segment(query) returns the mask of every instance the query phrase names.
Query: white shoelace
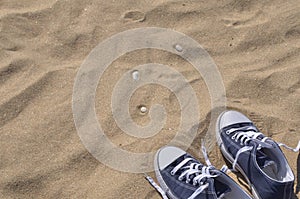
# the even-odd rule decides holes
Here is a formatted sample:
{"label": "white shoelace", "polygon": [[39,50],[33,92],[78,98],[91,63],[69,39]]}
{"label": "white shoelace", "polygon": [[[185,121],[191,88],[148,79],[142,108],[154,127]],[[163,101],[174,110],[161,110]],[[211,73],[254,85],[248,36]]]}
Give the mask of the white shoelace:
{"label": "white shoelace", "polygon": [[[178,177],[178,180],[182,181],[185,176],[186,182],[187,184],[191,181],[193,181],[192,185],[197,186],[195,185],[200,185],[199,188],[187,199],[193,199],[201,193],[206,189],[207,189],[209,185],[208,183],[204,184],[203,179],[209,178],[213,178],[218,176],[217,174],[213,174],[212,175],[211,170],[215,168],[211,166],[205,166],[201,164],[195,163],[190,163],[189,165],[185,166],[189,161],[195,160],[192,158],[186,158],[180,163],[171,171],[171,175],[175,175],[180,169],[186,170]],[[193,176],[192,178],[190,177]]]}
{"label": "white shoelace", "polygon": [[[218,174],[213,174],[212,175],[211,170],[215,169],[212,165],[208,158],[208,157],[206,150],[202,142],[202,152],[207,166],[197,163],[188,163],[193,160],[195,159],[193,158],[186,158],[173,168],[171,172],[171,175],[175,175],[179,170],[185,170],[179,175],[178,180],[182,181],[185,177],[186,183],[190,183],[192,181],[194,186],[199,185],[199,188],[195,190],[195,192],[187,199],[194,199],[206,189],[209,187],[209,183],[204,183],[203,180],[209,178],[214,178],[220,175]],[[167,195],[166,194],[159,185],[157,185],[151,177],[145,174],[146,175],[145,177],[148,182],[159,192],[163,199],[168,199]],[[222,196],[218,198],[220,199],[223,197]]]}
{"label": "white shoelace", "polygon": [[153,189],[154,187],[159,194],[160,194],[163,199],[169,199],[168,197],[161,187],[156,183],[155,182],[150,176],[145,173],[144,172],[145,178],[153,187]]}
{"label": "white shoelace", "polygon": [[[232,170],[236,172],[236,167],[238,159],[240,155],[241,154],[245,152],[253,150],[253,146],[248,146],[250,141],[255,140],[258,144],[259,142],[258,151],[262,148],[272,148],[272,145],[265,142],[269,139],[269,137],[265,137],[261,139],[258,139],[259,136],[264,135],[260,132],[257,132],[255,127],[253,126],[245,126],[247,127],[233,128],[231,129],[226,131],[226,134],[229,135],[233,134],[233,136],[231,136],[231,139],[234,139],[237,143],[240,139],[240,144],[245,146],[238,150],[232,166]],[[296,148],[292,148],[286,145],[281,143],[277,143],[278,145],[295,152],[298,152],[300,149],[300,140]]]}

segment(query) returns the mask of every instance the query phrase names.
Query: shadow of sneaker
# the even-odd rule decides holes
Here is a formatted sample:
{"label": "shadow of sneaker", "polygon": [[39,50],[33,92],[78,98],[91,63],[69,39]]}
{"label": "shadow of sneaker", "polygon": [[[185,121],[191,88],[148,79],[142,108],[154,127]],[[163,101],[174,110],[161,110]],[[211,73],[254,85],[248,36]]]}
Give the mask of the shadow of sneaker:
{"label": "shadow of sneaker", "polygon": [[297,180],[296,193],[297,195],[300,191],[300,152],[299,152],[297,160]]}

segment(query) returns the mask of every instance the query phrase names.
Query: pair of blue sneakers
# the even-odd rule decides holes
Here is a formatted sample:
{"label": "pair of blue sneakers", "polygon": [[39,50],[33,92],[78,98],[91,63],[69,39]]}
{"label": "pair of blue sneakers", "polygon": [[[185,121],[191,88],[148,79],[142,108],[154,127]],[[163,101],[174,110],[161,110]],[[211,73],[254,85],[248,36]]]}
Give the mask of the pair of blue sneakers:
{"label": "pair of blue sneakers", "polygon": [[294,151],[299,151],[300,146],[300,142],[295,150],[283,144],[275,142],[270,138],[263,135],[253,123],[253,122],[244,115],[235,111],[226,111],[219,116],[216,127],[216,135],[218,144],[222,153],[225,158],[232,166],[232,171],[239,172],[246,180],[252,192],[253,197],[248,194],[233,180],[226,174],[226,166],[219,170],[212,166],[209,160],[204,145],[202,149],[206,163],[206,165],[201,163],[184,151],[176,147],[170,146],[163,147],[157,152],[154,163],[156,175],[160,187],[148,176],[146,177],[150,183],[154,186],[164,199],[250,199],[254,197],[256,199],[291,199],[293,194],[294,179],[294,175],[285,157],[280,148],[282,146]]}

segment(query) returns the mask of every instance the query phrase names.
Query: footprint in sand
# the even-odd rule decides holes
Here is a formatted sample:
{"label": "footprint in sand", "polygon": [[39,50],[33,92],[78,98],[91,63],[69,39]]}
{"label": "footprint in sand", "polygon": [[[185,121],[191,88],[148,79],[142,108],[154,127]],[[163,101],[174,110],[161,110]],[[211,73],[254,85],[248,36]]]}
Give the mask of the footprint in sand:
{"label": "footprint in sand", "polygon": [[146,18],[145,13],[138,11],[129,11],[125,13],[124,12],[123,19],[132,21],[137,22],[141,22],[145,21]]}
{"label": "footprint in sand", "polygon": [[238,14],[231,16],[233,17],[225,18],[223,19],[223,23],[227,26],[229,27],[240,28],[248,27],[257,26],[264,23],[268,22],[268,20],[266,16],[262,11],[259,11],[254,13],[248,14]]}
{"label": "footprint in sand", "polygon": [[299,41],[300,35],[300,24],[297,25],[292,27],[288,30],[287,31],[285,34],[285,38],[287,41],[291,41],[291,44],[295,45],[298,48],[300,45]]}

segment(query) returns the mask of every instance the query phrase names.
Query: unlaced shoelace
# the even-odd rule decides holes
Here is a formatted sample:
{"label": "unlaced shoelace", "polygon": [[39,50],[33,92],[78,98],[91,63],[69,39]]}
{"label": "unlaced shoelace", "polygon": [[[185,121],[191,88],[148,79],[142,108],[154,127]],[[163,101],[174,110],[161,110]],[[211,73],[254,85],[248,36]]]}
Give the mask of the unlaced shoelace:
{"label": "unlaced shoelace", "polygon": [[[171,172],[170,171],[171,175],[174,175],[179,172],[183,172],[179,175],[178,180],[182,181],[185,178],[186,183],[190,183],[192,180],[192,184],[195,186],[199,185],[199,188],[195,190],[195,192],[187,199],[194,199],[206,189],[209,187],[209,183],[205,183],[205,179],[212,178],[219,176],[218,172],[212,173],[212,171],[217,171],[212,165],[208,158],[207,151],[206,153],[206,149],[203,144],[202,147],[202,152],[207,166],[198,163],[192,162],[196,160],[193,158],[186,158],[173,168]],[[158,186],[150,176],[146,175],[146,177],[147,181],[159,192],[163,199],[168,199],[167,195],[166,194],[159,185]]]}
{"label": "unlaced shoelace", "polygon": [[[232,139],[236,142],[240,141],[240,144],[245,146],[238,150],[232,166],[232,170],[236,172],[236,166],[238,159],[240,155],[241,154],[245,152],[253,150],[253,146],[249,146],[250,141],[254,141],[259,144],[258,149],[259,150],[262,148],[272,148],[272,145],[266,142],[267,140],[272,138],[266,137],[261,138],[260,136],[264,136],[261,132],[257,132],[256,128],[253,126],[244,126],[246,127],[233,128],[226,131],[227,136],[228,135],[232,135],[231,138]],[[278,145],[295,152],[298,152],[300,148],[300,140],[296,148],[292,148],[282,143],[277,143]]]}

